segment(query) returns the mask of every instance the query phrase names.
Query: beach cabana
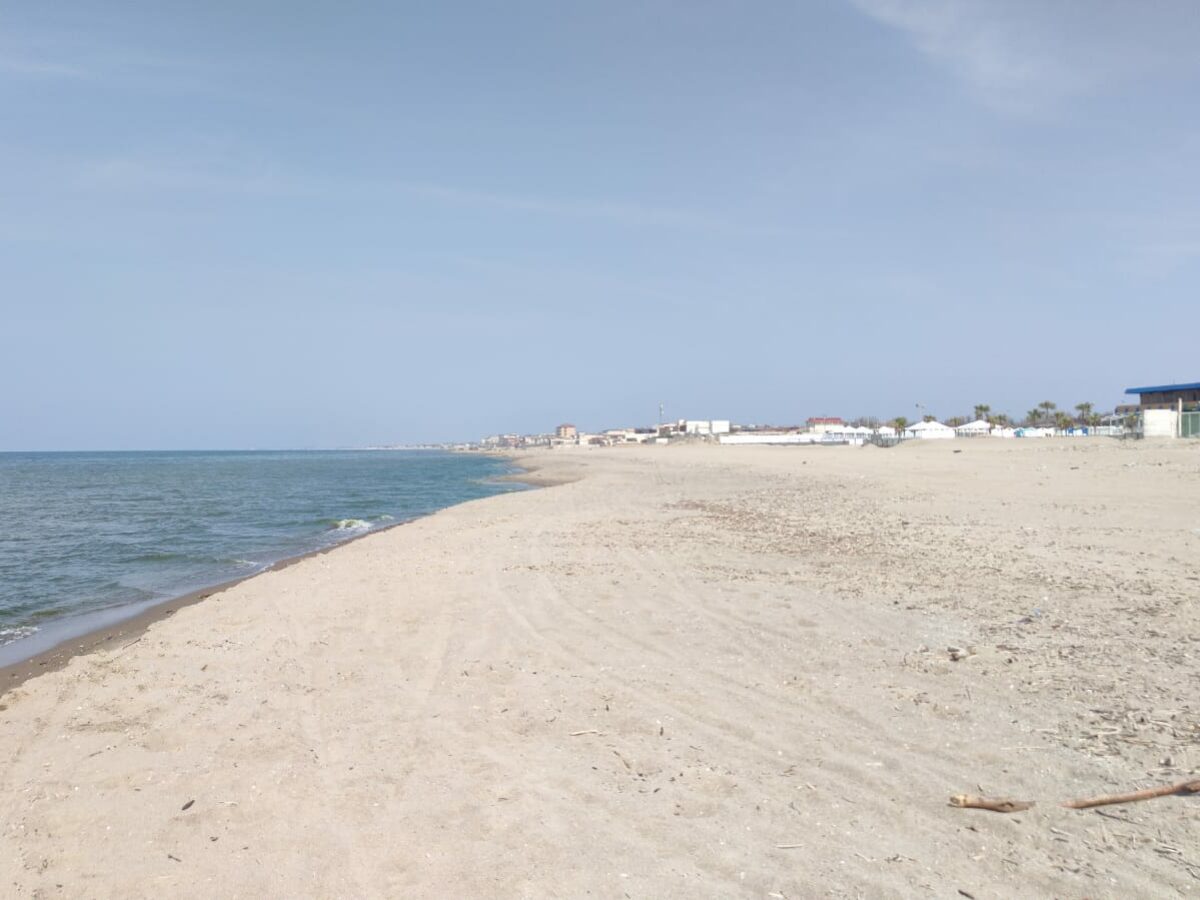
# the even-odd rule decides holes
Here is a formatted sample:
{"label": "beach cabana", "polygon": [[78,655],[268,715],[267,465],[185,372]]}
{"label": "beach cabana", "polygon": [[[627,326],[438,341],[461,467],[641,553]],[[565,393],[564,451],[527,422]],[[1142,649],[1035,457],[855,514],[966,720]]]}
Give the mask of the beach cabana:
{"label": "beach cabana", "polygon": [[905,437],[917,439],[952,439],[956,437],[955,429],[936,421],[916,423],[905,430]]}
{"label": "beach cabana", "polygon": [[990,423],[983,419],[978,420],[959,426],[955,430],[959,436],[974,436],[987,435],[991,433],[992,427]]}

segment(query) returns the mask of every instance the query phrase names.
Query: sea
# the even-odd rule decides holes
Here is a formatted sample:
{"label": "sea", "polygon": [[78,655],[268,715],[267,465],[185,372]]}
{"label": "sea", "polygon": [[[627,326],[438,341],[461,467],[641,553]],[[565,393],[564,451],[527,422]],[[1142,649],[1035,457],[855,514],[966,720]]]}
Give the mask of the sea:
{"label": "sea", "polygon": [[358,451],[111,452],[0,453],[0,665],[23,660],[63,640],[121,621],[161,601],[261,571],[285,558],[328,547],[363,534],[420,517],[458,503],[525,487],[501,478],[515,471],[505,461],[480,455],[430,451]]}

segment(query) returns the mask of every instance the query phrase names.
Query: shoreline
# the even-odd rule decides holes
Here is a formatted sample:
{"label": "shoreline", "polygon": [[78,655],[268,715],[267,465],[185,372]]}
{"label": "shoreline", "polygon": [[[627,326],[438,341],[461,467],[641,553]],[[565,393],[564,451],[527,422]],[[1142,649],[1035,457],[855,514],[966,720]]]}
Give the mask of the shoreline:
{"label": "shoreline", "polygon": [[[329,546],[315,549],[281,559],[258,571],[174,596],[150,602],[145,608],[113,623],[89,628],[77,635],[65,637],[53,645],[22,660],[0,666],[0,698],[6,692],[41,674],[58,670],[75,657],[109,649],[138,639],[154,624],[173,615],[180,610],[260,576],[287,568],[309,558],[323,555],[368,537],[417,521],[423,516],[394,523],[351,537]],[[111,607],[79,614],[83,616],[117,610],[123,607]],[[74,617],[68,616],[52,621],[61,623]]]}
{"label": "shoreline", "polygon": [[[82,632],[65,636],[50,646],[17,661],[0,665],[0,699],[7,692],[42,674],[59,670],[76,657],[130,645],[139,640],[151,626],[174,615],[179,611],[258,577],[285,569],[307,559],[324,555],[362,540],[437,514],[443,510],[472,501],[465,500],[427,514],[391,523],[345,539],[333,544],[282,558],[255,572],[147,603],[141,610],[107,623],[85,628]],[[534,467],[498,476],[495,481],[527,485],[534,489],[561,482],[538,482]],[[78,617],[114,612],[126,607],[118,606],[85,612],[52,620],[56,624]],[[487,454],[515,465],[515,457]],[[21,643],[16,640],[2,649]],[[534,477],[524,479],[525,472]],[[33,635],[20,640],[34,639]]]}

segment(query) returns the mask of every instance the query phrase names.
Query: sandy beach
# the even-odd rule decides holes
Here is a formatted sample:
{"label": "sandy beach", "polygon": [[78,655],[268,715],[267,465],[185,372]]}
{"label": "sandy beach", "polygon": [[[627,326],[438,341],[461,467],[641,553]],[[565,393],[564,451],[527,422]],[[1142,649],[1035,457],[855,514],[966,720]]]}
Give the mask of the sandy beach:
{"label": "sandy beach", "polygon": [[[544,452],[519,459],[546,488],[470,502],[249,579],[2,693],[0,886],[11,897],[1015,897],[1171,896],[1200,894],[1200,797],[1171,797],[1095,810],[1062,809],[1061,800],[1180,782],[1200,771],[1200,616],[1200,446],[1190,442],[974,439],[880,448],[625,447]],[[1037,802],[1031,810],[1008,815],[947,805],[959,792]]]}

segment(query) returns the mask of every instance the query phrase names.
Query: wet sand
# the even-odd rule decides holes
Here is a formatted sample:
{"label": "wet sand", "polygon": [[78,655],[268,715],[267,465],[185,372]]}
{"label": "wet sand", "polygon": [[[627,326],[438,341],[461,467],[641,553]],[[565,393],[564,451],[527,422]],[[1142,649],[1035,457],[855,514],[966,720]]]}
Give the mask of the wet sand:
{"label": "wet sand", "polygon": [[[139,638],[79,656],[3,694],[0,880],[14,896],[599,897],[1019,896],[1118,897],[1196,893],[1200,799],[1175,797],[1088,812],[1060,808],[1058,801],[1197,777],[1200,505],[1200,445],[1103,442],[978,440],[878,448],[647,447],[545,452],[519,460],[555,487],[474,501],[249,579],[148,625]],[[948,807],[955,792],[1038,801],[1032,810],[1010,815]]]}

